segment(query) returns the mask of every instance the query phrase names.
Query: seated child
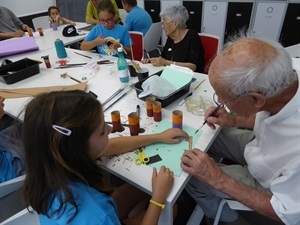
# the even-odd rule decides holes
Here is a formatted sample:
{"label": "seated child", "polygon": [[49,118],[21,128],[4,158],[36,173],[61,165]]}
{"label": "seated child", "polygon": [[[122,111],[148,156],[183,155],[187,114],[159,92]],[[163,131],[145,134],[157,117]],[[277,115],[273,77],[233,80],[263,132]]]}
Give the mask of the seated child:
{"label": "seated child", "polygon": [[177,128],[171,128],[161,133],[135,136],[128,136],[108,138],[112,128],[105,123],[103,110],[100,102],[91,95],[83,91],[75,90],[73,91],[59,91],[40,94],[33,99],[26,107],[23,126],[23,136],[26,160],[26,178],[24,184],[23,195],[27,206],[31,206],[39,215],[41,225],[48,224],[64,225],[69,224],[93,224],[118,225],[122,222],[127,225],[137,224],[144,225],[156,225],[165,202],[174,182],[174,173],[163,165],[158,172],[154,167],[152,177],[144,177],[152,181],[152,194],[147,210],[136,216],[130,216],[130,210],[143,199],[149,200],[149,196],[142,191],[126,183],[113,190],[108,178],[107,172],[97,162],[100,158],[131,151],[146,145],[158,142],[172,144],[176,144],[189,137],[187,133]]}
{"label": "seated child", "polygon": [[69,24],[74,26],[77,24],[74,21],[67,19],[63,17],[61,17],[59,8],[55,6],[51,6],[48,8],[49,22],[50,24],[55,23],[59,26],[60,25],[65,24]]}
{"label": "seated child", "polygon": [[117,56],[117,49],[122,46],[126,53],[130,55],[131,51],[130,49],[131,41],[129,33],[126,27],[119,24],[114,24],[116,13],[113,5],[110,0],[102,0],[98,3],[97,8],[99,19],[100,24],[97,25],[90,31],[81,44],[81,50],[90,50],[97,46],[98,53],[105,55],[112,55]]}

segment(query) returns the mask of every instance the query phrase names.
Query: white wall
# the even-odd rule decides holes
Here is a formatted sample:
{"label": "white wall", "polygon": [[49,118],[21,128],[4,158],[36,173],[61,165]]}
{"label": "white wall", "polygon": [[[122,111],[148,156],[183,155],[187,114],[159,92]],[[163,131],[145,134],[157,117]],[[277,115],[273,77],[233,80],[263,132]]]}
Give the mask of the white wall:
{"label": "white wall", "polygon": [[11,10],[19,17],[33,14],[47,11],[48,7],[52,5],[55,5],[56,0],[0,0],[0,5],[10,9]]}

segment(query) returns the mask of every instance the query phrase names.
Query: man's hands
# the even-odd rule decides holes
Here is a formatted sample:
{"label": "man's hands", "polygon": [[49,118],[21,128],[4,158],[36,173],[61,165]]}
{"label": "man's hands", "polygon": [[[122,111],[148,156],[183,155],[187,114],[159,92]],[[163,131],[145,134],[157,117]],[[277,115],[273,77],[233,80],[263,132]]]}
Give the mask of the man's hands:
{"label": "man's hands", "polygon": [[227,177],[227,176],[220,168],[216,162],[205,153],[198,149],[192,149],[194,150],[189,150],[185,151],[181,159],[181,168],[186,172],[197,178],[199,180],[213,187],[219,191],[222,187],[224,182]]}
{"label": "man's hands", "polygon": [[215,116],[210,116],[214,111],[217,108],[215,107],[210,107],[205,113],[204,117],[207,122],[207,125],[212,129],[216,129],[216,128],[215,124],[219,125],[222,127],[234,127],[235,120],[234,116],[230,115],[226,110],[226,109],[222,107],[213,115]]}

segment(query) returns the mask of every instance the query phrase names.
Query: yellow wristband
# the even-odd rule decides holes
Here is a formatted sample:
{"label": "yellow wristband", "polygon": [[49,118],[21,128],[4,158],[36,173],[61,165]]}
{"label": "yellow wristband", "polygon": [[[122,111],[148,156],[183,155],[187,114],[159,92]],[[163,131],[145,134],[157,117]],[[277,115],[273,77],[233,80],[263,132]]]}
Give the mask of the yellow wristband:
{"label": "yellow wristband", "polygon": [[165,207],[165,204],[161,204],[151,199],[150,198],[150,203],[151,203],[161,208],[162,209],[166,208]]}

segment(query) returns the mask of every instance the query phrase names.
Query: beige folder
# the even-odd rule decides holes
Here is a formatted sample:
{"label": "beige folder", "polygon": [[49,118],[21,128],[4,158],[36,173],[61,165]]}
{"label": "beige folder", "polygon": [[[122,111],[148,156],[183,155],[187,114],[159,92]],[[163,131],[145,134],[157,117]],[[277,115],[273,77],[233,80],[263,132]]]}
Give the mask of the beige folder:
{"label": "beige folder", "polygon": [[85,90],[87,85],[87,82],[83,82],[78,84],[66,86],[52,86],[44,87],[30,88],[10,89],[0,89],[0,96],[1,96],[7,99],[13,98],[30,97],[35,96],[39,94],[48,92],[57,91],[76,90]]}

